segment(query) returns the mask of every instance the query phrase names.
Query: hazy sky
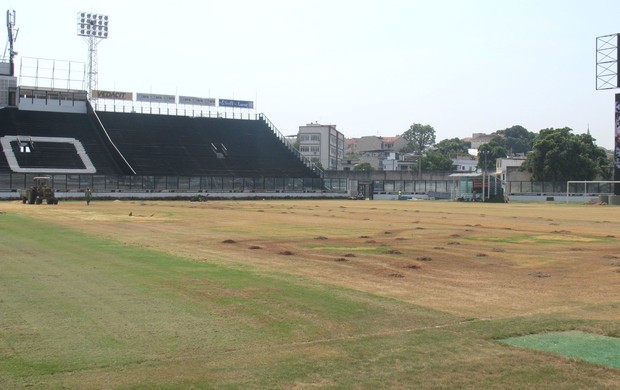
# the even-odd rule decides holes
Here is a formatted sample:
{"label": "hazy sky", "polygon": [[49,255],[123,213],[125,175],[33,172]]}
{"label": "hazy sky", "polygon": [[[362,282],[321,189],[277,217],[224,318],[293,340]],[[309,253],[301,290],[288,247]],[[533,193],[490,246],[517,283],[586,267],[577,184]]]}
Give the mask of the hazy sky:
{"label": "hazy sky", "polygon": [[588,125],[599,146],[613,147],[614,91],[595,91],[595,37],[620,32],[620,1],[616,0],[353,0],[216,0],[137,1],[133,0],[3,0],[6,9],[16,10],[18,65],[22,56],[87,63],[87,43],[76,35],[77,12],[84,11],[110,15],[110,37],[98,45],[99,89],[255,100],[256,111],[263,113],[285,134],[296,134],[299,126],[311,122],[335,124],[346,137],[401,134],[413,123],[429,124],[436,129],[437,140],[468,137],[475,132],[491,132],[518,124],[534,132],[550,127],[572,127],[575,133],[586,132]]}

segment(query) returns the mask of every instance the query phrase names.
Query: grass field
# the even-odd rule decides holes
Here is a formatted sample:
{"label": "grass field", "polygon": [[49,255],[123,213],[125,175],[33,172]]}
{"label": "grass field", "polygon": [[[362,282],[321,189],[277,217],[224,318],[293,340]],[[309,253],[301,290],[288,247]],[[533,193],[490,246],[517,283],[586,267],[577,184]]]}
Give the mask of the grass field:
{"label": "grass field", "polygon": [[532,334],[567,332],[620,338],[620,209],[612,206],[552,204],[472,204],[426,201],[263,201],[163,202],[119,201],[32,206],[14,202],[0,202],[0,388],[298,388],[467,388],[554,389],[619,388],[620,369],[507,344],[501,340]]}

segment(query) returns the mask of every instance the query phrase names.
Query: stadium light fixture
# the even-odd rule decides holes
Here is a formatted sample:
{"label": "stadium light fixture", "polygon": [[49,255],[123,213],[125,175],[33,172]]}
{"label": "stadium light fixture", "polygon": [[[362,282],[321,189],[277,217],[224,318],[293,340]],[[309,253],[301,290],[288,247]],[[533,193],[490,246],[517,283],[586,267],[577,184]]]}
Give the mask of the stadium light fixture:
{"label": "stadium light fixture", "polygon": [[97,46],[103,39],[107,39],[109,35],[109,17],[105,15],[87,12],[78,12],[77,17],[77,35],[82,37],[88,42],[88,51],[89,55],[88,60],[88,93],[89,99],[93,99],[93,95],[92,91],[97,89],[98,81],[98,69]]}
{"label": "stadium light fixture", "polygon": [[80,12],[78,15],[78,35],[86,37],[94,37],[102,39],[108,38],[109,30],[109,18],[107,15],[95,14]]}

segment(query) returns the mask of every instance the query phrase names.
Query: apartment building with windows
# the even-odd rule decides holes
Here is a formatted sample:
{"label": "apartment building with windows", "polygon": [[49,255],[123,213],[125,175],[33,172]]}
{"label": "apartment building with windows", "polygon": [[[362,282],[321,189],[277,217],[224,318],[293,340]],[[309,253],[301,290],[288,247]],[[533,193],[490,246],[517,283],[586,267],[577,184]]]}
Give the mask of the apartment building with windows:
{"label": "apartment building with windows", "polygon": [[336,170],[341,169],[342,161],[344,157],[344,153],[345,139],[343,134],[336,129],[336,125],[324,125],[316,123],[311,123],[304,126],[300,126],[298,136],[299,146],[299,150],[302,155],[314,162],[320,162],[321,166],[326,170]]}

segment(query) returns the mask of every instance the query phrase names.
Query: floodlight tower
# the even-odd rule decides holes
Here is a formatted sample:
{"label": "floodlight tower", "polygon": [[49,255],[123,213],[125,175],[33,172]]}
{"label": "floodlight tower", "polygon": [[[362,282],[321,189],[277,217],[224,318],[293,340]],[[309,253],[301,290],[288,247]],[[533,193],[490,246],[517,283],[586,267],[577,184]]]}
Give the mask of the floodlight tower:
{"label": "floodlight tower", "polygon": [[107,15],[96,14],[85,12],[78,12],[77,17],[77,32],[78,36],[82,36],[88,44],[88,93],[89,99],[93,99],[92,92],[97,89],[98,81],[97,45],[104,39],[108,39],[108,27],[109,19]]}
{"label": "floodlight tower", "polygon": [[[620,34],[610,34],[612,35],[601,36],[596,38],[596,90],[615,89],[620,88],[620,63],[619,58]],[[615,97],[614,146],[614,181],[620,181],[620,93],[616,93]],[[620,183],[614,183],[614,195],[620,196]]]}

